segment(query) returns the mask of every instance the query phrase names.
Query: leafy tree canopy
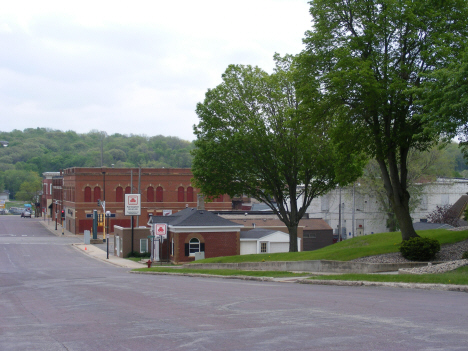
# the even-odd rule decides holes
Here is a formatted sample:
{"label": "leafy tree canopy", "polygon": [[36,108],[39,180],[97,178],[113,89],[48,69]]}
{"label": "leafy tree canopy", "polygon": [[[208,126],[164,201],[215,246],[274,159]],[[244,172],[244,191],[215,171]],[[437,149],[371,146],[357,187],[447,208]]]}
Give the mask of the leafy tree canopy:
{"label": "leafy tree canopy", "polygon": [[25,201],[30,203],[34,203],[38,202],[39,198],[38,196],[42,188],[42,178],[35,174],[34,179],[28,180],[22,183],[19,190],[15,195],[16,200]]}
{"label": "leafy tree canopy", "polygon": [[[438,74],[445,71],[455,72],[461,62],[467,42],[468,26],[468,2],[459,0],[403,0],[399,1],[389,0],[368,1],[364,0],[343,1],[327,0],[312,0],[310,11],[313,17],[313,29],[305,34],[306,49],[299,58],[303,72],[304,82],[311,81],[319,87],[323,96],[321,101],[327,118],[333,117],[341,140],[352,140],[341,150],[345,154],[354,149],[363,151],[378,162],[386,193],[401,228],[403,240],[416,236],[410,214],[410,195],[408,191],[408,157],[411,150],[426,150],[438,142],[443,130],[436,128],[437,124],[431,122],[433,117],[423,103],[430,94],[436,94],[431,88],[439,78]],[[449,111],[444,118],[448,119],[453,113]]]}
{"label": "leafy tree canopy", "polygon": [[[356,178],[360,174],[363,163],[361,158],[349,156],[345,160],[336,156],[335,146],[329,139],[327,132],[328,126],[314,115],[318,112],[310,108],[303,109],[301,102],[297,97],[295,86],[295,72],[291,57],[282,58],[276,55],[276,71],[272,74],[268,74],[256,66],[230,65],[222,76],[223,83],[206,93],[204,102],[197,105],[196,111],[201,121],[194,129],[196,137],[192,169],[196,186],[200,188],[205,195],[214,196],[226,193],[232,196],[246,194],[267,204],[287,226],[290,234],[290,252],[297,252],[297,226],[312,199],[327,192],[339,183],[344,184]],[[337,167],[343,168],[345,172],[341,173],[341,178],[337,177],[335,171]]]}

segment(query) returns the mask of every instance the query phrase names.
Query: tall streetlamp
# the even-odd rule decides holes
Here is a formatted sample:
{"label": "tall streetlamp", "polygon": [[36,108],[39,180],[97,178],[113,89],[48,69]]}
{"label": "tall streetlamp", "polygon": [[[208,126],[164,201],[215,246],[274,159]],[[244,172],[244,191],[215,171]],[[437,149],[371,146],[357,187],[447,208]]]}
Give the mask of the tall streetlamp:
{"label": "tall streetlamp", "polygon": [[338,237],[337,242],[343,241],[342,240],[342,212],[341,195],[341,187],[339,187],[339,217],[338,222],[339,220],[338,227]]}
{"label": "tall streetlamp", "polygon": [[[0,144],[5,147],[7,147],[9,143],[6,141],[0,141]],[[0,207],[3,211],[5,209],[5,205],[3,202],[0,206]],[[6,212],[2,212],[3,214]]]}
{"label": "tall streetlamp", "polygon": [[[102,171],[103,177],[103,202],[102,200],[103,213],[104,217],[106,214],[105,202],[106,198],[105,193],[106,195],[106,172],[104,171]],[[103,231],[103,242],[106,242],[106,226],[104,222]],[[105,217],[104,220],[105,222]]]}
{"label": "tall streetlamp", "polygon": [[[354,181],[353,186],[353,203],[352,220],[352,236],[354,239],[355,235],[355,213],[356,209],[355,198],[355,188],[356,184]],[[357,185],[359,188],[360,184],[360,183],[358,183]]]}

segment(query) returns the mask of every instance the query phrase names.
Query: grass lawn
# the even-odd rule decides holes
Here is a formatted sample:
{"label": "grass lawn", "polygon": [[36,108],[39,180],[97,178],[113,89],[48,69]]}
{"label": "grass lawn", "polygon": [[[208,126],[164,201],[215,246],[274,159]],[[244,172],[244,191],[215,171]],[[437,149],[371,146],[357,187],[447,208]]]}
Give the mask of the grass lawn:
{"label": "grass lawn", "polygon": [[149,272],[155,272],[178,273],[188,273],[207,274],[211,275],[234,276],[242,276],[265,277],[292,277],[307,276],[310,274],[304,274],[288,272],[276,271],[247,271],[228,269],[185,269],[157,267],[152,267],[150,268],[143,268],[135,269],[132,271]]}
{"label": "grass lawn", "polygon": [[468,285],[468,266],[464,266],[452,271],[440,274],[423,274],[419,275],[407,274],[347,274],[312,277],[309,279],[328,280],[337,280],[360,281],[385,282],[419,283],[434,284],[445,284]]}
{"label": "grass lawn", "polygon": [[[349,261],[357,258],[395,252],[398,252],[401,241],[401,232],[391,232],[387,233],[374,234],[346,240],[315,251],[307,251],[295,253],[285,253],[263,254],[231,256],[203,259],[205,260],[197,260],[196,263],[231,263],[250,262],[273,261],[294,261],[317,260],[326,260]],[[453,243],[468,239],[468,230],[462,231],[451,231],[444,229],[439,229],[435,230],[430,230],[418,231],[419,236],[437,239],[441,245]]]}

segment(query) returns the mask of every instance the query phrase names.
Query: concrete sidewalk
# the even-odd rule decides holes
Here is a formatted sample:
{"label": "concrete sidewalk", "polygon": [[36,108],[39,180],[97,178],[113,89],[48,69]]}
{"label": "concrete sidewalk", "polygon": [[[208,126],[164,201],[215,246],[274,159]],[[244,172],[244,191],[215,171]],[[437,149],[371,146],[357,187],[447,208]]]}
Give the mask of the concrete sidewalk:
{"label": "concrete sidewalk", "polygon": [[[71,237],[76,238],[76,242],[71,245],[79,251],[90,256],[91,257],[113,265],[115,266],[133,269],[146,267],[146,265],[137,262],[122,258],[113,255],[113,243],[111,239],[109,242],[109,258],[107,258],[107,243],[93,244],[84,244],[84,235],[76,235],[70,232],[57,223],[57,227],[55,222],[50,220],[38,219],[45,228],[58,237]],[[102,235],[98,235],[98,239],[102,239]]]}
{"label": "concrete sidewalk", "polygon": [[143,268],[147,267],[147,266],[137,262],[112,255],[110,251],[108,259],[107,257],[107,252],[91,244],[73,244],[74,248],[94,258],[116,266],[133,269],[139,268]]}

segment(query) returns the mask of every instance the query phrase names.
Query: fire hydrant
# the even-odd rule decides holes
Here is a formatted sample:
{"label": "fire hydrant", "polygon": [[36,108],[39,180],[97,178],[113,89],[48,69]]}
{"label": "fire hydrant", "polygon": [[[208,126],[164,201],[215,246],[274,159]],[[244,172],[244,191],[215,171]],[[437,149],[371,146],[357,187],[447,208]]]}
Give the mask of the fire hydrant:
{"label": "fire hydrant", "polygon": [[151,268],[152,262],[153,261],[149,260],[146,262],[148,266],[148,268]]}

